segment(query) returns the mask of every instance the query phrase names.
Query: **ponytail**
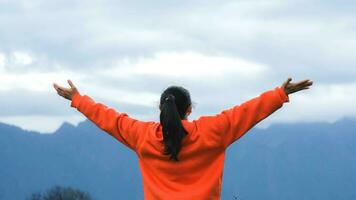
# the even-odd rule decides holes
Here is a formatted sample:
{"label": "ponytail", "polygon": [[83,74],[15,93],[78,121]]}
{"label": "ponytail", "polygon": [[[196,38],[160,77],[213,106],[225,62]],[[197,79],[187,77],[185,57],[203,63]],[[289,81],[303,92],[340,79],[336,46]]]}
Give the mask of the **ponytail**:
{"label": "ponytail", "polygon": [[[173,94],[166,94],[162,96],[161,101],[161,105],[160,122],[162,126],[163,132],[163,140],[165,147],[163,154],[166,155],[171,155],[170,158],[178,162],[178,154],[181,148],[181,142],[184,137],[187,133],[183,126],[181,119],[183,118],[180,111],[177,109],[176,98]],[[184,116],[185,114],[186,108],[184,111]],[[190,96],[189,99],[190,102]]]}

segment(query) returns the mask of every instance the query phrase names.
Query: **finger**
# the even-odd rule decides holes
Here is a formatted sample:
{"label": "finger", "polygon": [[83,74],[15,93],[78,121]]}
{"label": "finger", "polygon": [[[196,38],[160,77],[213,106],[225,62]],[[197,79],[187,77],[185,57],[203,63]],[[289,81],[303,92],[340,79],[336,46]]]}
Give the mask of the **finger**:
{"label": "finger", "polygon": [[293,86],[297,88],[301,88],[305,87],[310,86],[310,83],[308,82],[303,82],[301,83],[296,84]]}
{"label": "finger", "polygon": [[57,92],[61,91],[59,92],[64,92],[64,90],[58,86],[57,86],[54,88],[58,91]]}
{"label": "finger", "polygon": [[306,86],[310,86],[313,85],[313,81],[308,81],[310,82],[306,83]]}
{"label": "finger", "polygon": [[71,80],[67,80],[67,81],[71,88],[75,88],[75,87]]}
{"label": "finger", "polygon": [[292,80],[292,78],[290,77],[284,82],[283,87],[286,87]]}
{"label": "finger", "polygon": [[57,89],[57,94],[63,97],[64,97],[64,93],[62,91],[58,90]]}
{"label": "finger", "polygon": [[312,85],[314,83],[312,81],[308,81],[303,83],[302,83],[299,85],[297,86],[302,87],[308,87]]}
{"label": "finger", "polygon": [[71,89],[63,87],[59,86],[58,85],[58,89],[64,92],[67,92]]}
{"label": "finger", "polygon": [[298,91],[303,90],[310,89],[310,87],[305,87],[303,88],[302,88]]}
{"label": "finger", "polygon": [[59,94],[61,96],[64,98],[69,99],[69,94],[66,92],[64,92],[60,91]]}
{"label": "finger", "polygon": [[57,84],[53,84],[54,87],[57,92],[62,91]]}
{"label": "finger", "polygon": [[53,83],[53,87],[57,90],[59,86],[55,83]]}

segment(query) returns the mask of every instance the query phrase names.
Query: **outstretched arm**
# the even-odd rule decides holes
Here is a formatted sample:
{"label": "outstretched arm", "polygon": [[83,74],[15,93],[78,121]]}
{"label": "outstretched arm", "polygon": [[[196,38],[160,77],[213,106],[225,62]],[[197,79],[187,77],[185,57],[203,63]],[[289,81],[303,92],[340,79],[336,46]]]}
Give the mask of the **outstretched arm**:
{"label": "outstretched arm", "polygon": [[135,151],[137,146],[139,134],[143,132],[147,127],[148,123],[139,121],[131,118],[125,113],[120,113],[111,108],[104,105],[96,102],[87,95],[82,96],[72,82],[69,79],[68,82],[71,88],[65,88],[54,84],[54,87],[59,95],[71,101],[71,106],[75,108],[86,116],[90,120],[100,128],[106,132],[131,149]]}
{"label": "outstretched arm", "polygon": [[289,102],[289,98],[288,95],[308,88],[312,85],[312,81],[308,80],[301,81],[297,83],[291,83],[291,77],[283,83],[281,87],[277,87],[273,90],[265,92],[261,95],[232,108],[225,110],[214,116],[205,116],[198,119],[199,126],[209,133],[208,135],[210,141],[215,141],[222,145],[224,149],[226,148],[231,144],[238,139],[259,122],[278,110],[285,102]]}

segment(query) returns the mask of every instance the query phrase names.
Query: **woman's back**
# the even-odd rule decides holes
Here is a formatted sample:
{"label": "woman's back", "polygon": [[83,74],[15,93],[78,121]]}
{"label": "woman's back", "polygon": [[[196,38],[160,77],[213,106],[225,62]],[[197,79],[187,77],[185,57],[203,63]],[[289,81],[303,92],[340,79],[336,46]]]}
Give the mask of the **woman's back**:
{"label": "woman's back", "polygon": [[222,176],[224,157],[224,151],[221,145],[215,143],[204,136],[203,128],[200,128],[200,124],[195,121],[190,122],[186,120],[182,120],[185,129],[188,133],[182,141],[182,148],[179,154],[179,162],[174,162],[169,160],[169,156],[162,154],[164,147],[162,142],[163,138],[162,133],[162,126],[158,123],[151,123],[146,130],[145,136],[137,150],[143,181],[145,199],[180,199],[184,200],[191,199],[219,199],[221,190]]}

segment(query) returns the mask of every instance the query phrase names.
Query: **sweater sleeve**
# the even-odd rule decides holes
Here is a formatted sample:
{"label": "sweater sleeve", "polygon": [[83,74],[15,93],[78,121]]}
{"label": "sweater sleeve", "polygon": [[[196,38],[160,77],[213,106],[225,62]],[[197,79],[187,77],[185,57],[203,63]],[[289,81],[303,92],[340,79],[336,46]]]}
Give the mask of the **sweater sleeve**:
{"label": "sweater sleeve", "polygon": [[220,145],[225,149],[231,144],[245,134],[249,130],[259,122],[267,117],[273,113],[281,107],[285,102],[289,102],[289,97],[282,88],[276,87],[275,89],[262,93],[261,95],[243,103],[243,104],[235,106],[229,109],[225,110],[218,114],[213,116],[204,116],[198,119],[198,123],[200,124],[200,127],[204,127],[204,133],[207,134],[208,141],[212,142],[216,142]]}
{"label": "sweater sleeve", "polygon": [[112,108],[107,107],[101,103],[96,102],[87,95],[82,95],[78,92],[72,97],[71,107],[75,108],[87,117],[91,121],[100,128],[112,136],[120,142],[131,149],[136,151],[139,139],[140,134],[142,134],[149,122],[142,122],[135,119],[130,118],[126,113],[120,113],[116,111]]}

